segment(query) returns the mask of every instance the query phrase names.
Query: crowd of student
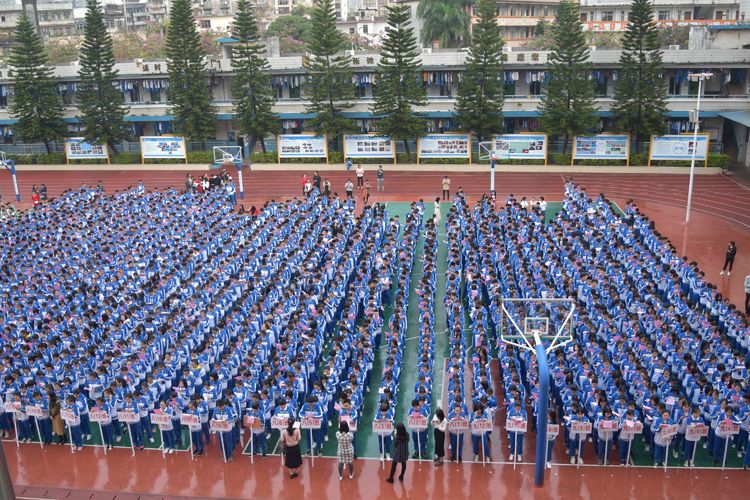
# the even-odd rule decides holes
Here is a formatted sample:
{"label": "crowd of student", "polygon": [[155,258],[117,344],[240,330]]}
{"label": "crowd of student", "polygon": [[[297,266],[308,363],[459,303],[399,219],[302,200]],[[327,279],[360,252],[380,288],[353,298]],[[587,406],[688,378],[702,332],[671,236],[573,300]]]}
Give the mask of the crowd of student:
{"label": "crowd of student", "polygon": [[[356,215],[344,200],[312,190],[305,199],[266,203],[254,218],[233,213],[224,189],[147,192],[142,185],[114,196],[89,187],[67,192],[37,209],[20,213],[14,222],[0,221],[0,321],[2,364],[0,432],[30,442],[38,426],[41,441],[63,440],[57,423],[64,412],[75,451],[92,439],[91,412],[108,415],[101,423],[103,444],[110,448],[127,433],[136,449],[156,440],[151,414],[169,415],[158,427],[167,453],[184,444],[180,416],[198,416],[188,430],[195,455],[202,455],[211,436],[211,420],[225,421],[229,430],[217,432],[224,459],[230,462],[248,427],[255,452],[265,456],[274,416],[285,424],[291,447],[307,442],[308,453],[319,453],[335,420],[343,440],[358,427],[377,349],[385,356],[374,420],[393,422],[402,369],[404,353],[411,274],[423,222],[424,204],[413,203],[403,225],[377,204]],[[542,203],[523,204],[510,197],[498,211],[493,198],[484,197],[470,209],[460,189],[446,218],[448,253],[446,279],[448,416],[439,411],[431,421],[438,437],[448,432],[452,460],[463,461],[463,434],[470,432],[474,458],[490,459],[493,434],[478,430],[482,421],[492,421],[498,408],[493,384],[502,384],[506,419],[527,422],[526,401],[537,413],[538,371],[534,354],[499,341],[499,332],[512,329],[501,310],[503,297],[575,297],[574,341],[548,355],[552,376],[552,420],[562,422],[570,462],[580,462],[588,437],[569,432],[573,421],[593,422],[591,441],[602,463],[616,443],[621,464],[629,461],[632,421],[644,422],[643,439],[656,464],[665,461],[666,446],[690,465],[694,443],[685,438],[687,426],[705,424],[710,430],[704,445],[721,462],[728,437],[720,432],[726,420],[741,426],[731,445],[749,463],[748,320],[709,284],[696,264],[681,258],[632,203],[625,208],[630,224],[619,218],[602,195],[594,199],[573,183],[567,183],[563,210],[547,225]],[[434,217],[425,222],[421,279],[414,289],[418,296],[417,381],[408,415],[429,418],[436,356],[434,327],[439,216],[439,203]],[[505,305],[518,325],[525,317],[550,316],[550,329],[561,328],[566,313],[560,305]],[[380,452],[401,459],[408,439],[399,423],[396,442],[386,433],[379,438]],[[522,459],[524,432],[507,434],[512,461]],[[415,459],[426,456],[427,429],[411,433]],[[493,382],[490,367],[493,346],[500,362],[501,378]],[[318,422],[295,437],[294,420]],[[678,423],[677,436],[664,437],[663,429]],[[612,431],[598,431],[600,421],[615,421]],[[123,411],[138,417],[130,423],[119,422]],[[295,456],[289,470],[294,478],[299,467]],[[436,449],[436,464],[442,463],[442,442]],[[351,454],[356,457],[356,436],[351,435]],[[394,305],[390,317],[383,316],[386,305]]]}
{"label": "crowd of student", "polygon": [[[500,297],[576,297],[576,308],[573,319],[574,342],[549,354],[553,380],[553,407],[565,425],[565,439],[572,462],[580,461],[587,437],[568,432],[573,421],[591,421],[594,425],[590,438],[601,463],[612,445],[618,442],[620,463],[628,463],[633,420],[644,422],[643,438],[647,450],[653,450],[654,464],[664,463],[667,446],[689,466],[692,462],[692,442],[685,440],[686,426],[700,424],[710,427],[705,447],[709,447],[714,461],[722,462],[726,436],[721,435],[722,423],[740,424],[739,432],[732,441],[738,456],[747,448],[749,415],[747,340],[747,320],[704,279],[696,264],[677,257],[674,249],[630,203],[625,210],[632,218],[632,227],[617,216],[603,195],[593,200],[572,182],[567,185],[564,208],[548,226],[540,209],[525,207],[511,200],[497,212],[491,199],[479,201],[468,224],[478,230],[471,242],[482,257],[479,273],[496,333],[514,328],[501,313]],[[509,419],[521,412],[529,393],[536,412],[538,374],[533,353],[499,342],[498,349]],[[505,303],[516,323],[522,326],[524,317],[550,316],[550,329],[560,329],[565,312],[558,306],[522,306]],[[597,432],[600,422],[614,419],[613,431]],[[679,424],[676,437],[661,434],[673,423]]]}

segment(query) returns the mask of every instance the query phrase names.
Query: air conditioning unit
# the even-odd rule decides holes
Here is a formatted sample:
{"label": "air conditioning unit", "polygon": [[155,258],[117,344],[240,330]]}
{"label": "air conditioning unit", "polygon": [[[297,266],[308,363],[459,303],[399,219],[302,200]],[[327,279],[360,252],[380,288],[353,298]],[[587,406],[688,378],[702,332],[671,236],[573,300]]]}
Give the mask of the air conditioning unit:
{"label": "air conditioning unit", "polygon": [[680,49],[680,45],[676,45],[672,44],[674,45],[669,45],[669,50],[678,50]]}
{"label": "air conditioning unit", "polygon": [[424,48],[422,48],[422,54],[431,54],[432,52],[432,48],[428,47]]}

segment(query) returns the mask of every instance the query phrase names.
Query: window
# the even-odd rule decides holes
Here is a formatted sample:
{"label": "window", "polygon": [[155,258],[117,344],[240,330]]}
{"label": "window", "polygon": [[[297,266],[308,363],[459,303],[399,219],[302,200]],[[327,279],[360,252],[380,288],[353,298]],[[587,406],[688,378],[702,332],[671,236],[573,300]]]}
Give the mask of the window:
{"label": "window", "polygon": [[659,10],[658,13],[657,18],[658,16],[658,20],[668,20],[669,18],[669,11],[663,10]]}
{"label": "window", "polygon": [[607,94],[607,78],[603,78],[602,81],[596,81],[595,86],[595,95],[598,97],[605,97]]}
{"label": "window", "polygon": [[668,91],[669,95],[679,95],[681,90],[681,85],[677,83],[675,77],[670,77],[669,82],[669,87]]}
{"label": "window", "polygon": [[684,20],[692,20],[692,12],[690,11],[685,11],[683,17]]}
{"label": "window", "polygon": [[721,12],[720,10],[715,12],[715,19],[717,20],[721,20],[724,18],[724,14],[722,10]]}
{"label": "window", "polygon": [[623,21],[627,21],[628,19],[628,14],[624,11],[620,11],[620,20]]}
{"label": "window", "polygon": [[200,27],[203,29],[210,29],[211,27],[211,23],[210,19],[202,19],[204,20],[200,20]]}
{"label": "window", "polygon": [[587,22],[587,13],[583,12],[581,13],[580,14],[580,21],[583,22]]}
{"label": "window", "polygon": [[532,81],[529,85],[529,94],[533,96],[537,96],[541,95],[541,88],[542,86],[541,81]]}
{"label": "window", "polygon": [[4,23],[5,21],[6,23],[6,17],[4,16],[0,16],[0,21]]}
{"label": "window", "polygon": [[294,99],[298,99],[301,98],[301,86],[298,86],[294,87],[289,87],[289,90],[290,98]]}
{"label": "window", "polygon": [[369,32],[369,26],[367,25],[363,25],[363,32],[364,34],[368,34]]}
{"label": "window", "polygon": [[612,11],[605,11],[603,12],[602,13],[602,21],[613,21],[614,19],[614,12]]}
{"label": "window", "polygon": [[355,33],[355,29],[354,27],[350,27],[349,30],[349,34],[351,35]]}
{"label": "window", "polygon": [[688,81],[688,95],[693,96],[697,96],[698,94],[698,89],[699,83],[696,81]]}
{"label": "window", "polygon": [[512,82],[504,84],[504,95],[508,96],[512,96],[515,95],[516,91],[516,83],[517,82],[513,81]]}
{"label": "window", "polygon": [[161,92],[162,91],[153,89],[151,90],[150,91],[150,101],[153,102],[161,102]]}

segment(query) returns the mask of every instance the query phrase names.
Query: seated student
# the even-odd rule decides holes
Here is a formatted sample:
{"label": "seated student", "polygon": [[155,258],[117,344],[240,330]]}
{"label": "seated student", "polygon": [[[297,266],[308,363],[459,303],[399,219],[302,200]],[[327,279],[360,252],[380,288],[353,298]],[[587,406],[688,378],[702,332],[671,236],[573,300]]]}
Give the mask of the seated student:
{"label": "seated student", "polygon": [[80,411],[75,398],[73,395],[69,395],[66,399],[63,408],[72,412],[74,416],[74,420],[65,423],[69,427],[71,438],[73,445],[73,451],[81,451],[83,448],[83,444],[80,423]]}
{"label": "seated student", "polygon": [[[374,420],[386,420],[393,423],[394,417],[394,413],[393,409],[387,400],[382,400],[375,414]],[[391,442],[392,438],[391,434],[383,434],[378,436],[378,440],[379,454],[384,457],[386,453],[390,453],[391,447]]]}
{"label": "seated student", "polygon": [[226,431],[220,431],[219,433],[222,444],[222,448],[225,460],[228,462],[234,461],[232,456],[235,445],[233,438],[233,429],[236,416],[232,407],[225,399],[219,399],[216,404],[216,408],[213,413],[212,420],[224,421],[230,423],[230,430]]}
{"label": "seated student", "polygon": [[[524,433],[518,432],[509,432],[508,438],[510,445],[511,458],[515,461],[521,461],[522,459]],[[520,399],[515,399],[513,406],[508,412],[507,418],[510,419],[520,421],[527,421],[528,419],[526,410],[522,408]]]}
{"label": "seated student", "polygon": [[[480,451],[483,451],[483,460],[491,461],[488,434],[487,432],[476,432],[472,430],[471,435],[473,453],[475,462],[479,460],[479,455]],[[470,421],[471,424],[478,420],[489,420],[489,416],[483,406],[480,404],[474,408],[474,412],[471,414]]]}
{"label": "seated student", "polygon": [[[463,432],[455,432],[449,431],[449,436],[451,452],[451,462],[455,462],[462,463],[463,437],[464,437]],[[459,402],[455,402],[452,409],[450,411],[448,417],[449,422],[453,420],[462,419],[467,419],[468,417],[463,404]]]}
{"label": "seated student", "polygon": [[670,417],[670,412],[665,408],[661,408],[661,414],[654,421],[652,427],[652,431],[654,435],[654,468],[660,465],[667,459],[666,454],[666,446],[671,443],[672,439],[671,437],[667,438],[662,434],[663,428],[673,424],[673,422]]}
{"label": "seated student", "polygon": [[[585,445],[587,437],[585,434],[573,433],[569,431],[568,448],[571,464],[576,464],[576,457],[579,464],[584,464],[583,458]],[[582,406],[578,406],[575,411],[575,413],[568,422],[569,429],[572,422],[589,422],[589,420],[586,416]]]}
{"label": "seated student", "polygon": [[267,449],[265,429],[265,421],[266,419],[263,411],[260,407],[259,401],[254,401],[251,405],[246,417],[251,431],[251,438],[253,441],[253,453],[256,454],[260,452],[263,458],[265,458],[267,453]]}
{"label": "seated student", "polygon": [[100,422],[103,444],[110,451],[113,447],[114,437],[111,416],[112,410],[109,404],[105,401],[103,396],[96,399],[96,404],[93,408],[93,410],[107,414],[107,421]]}

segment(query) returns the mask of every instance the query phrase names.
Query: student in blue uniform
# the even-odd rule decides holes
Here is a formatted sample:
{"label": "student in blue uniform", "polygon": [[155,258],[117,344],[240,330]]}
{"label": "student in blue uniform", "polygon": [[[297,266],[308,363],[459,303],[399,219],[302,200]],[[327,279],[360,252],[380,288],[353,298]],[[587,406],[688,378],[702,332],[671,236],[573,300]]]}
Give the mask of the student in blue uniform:
{"label": "student in blue uniform", "polygon": [[[373,420],[385,420],[393,422],[394,418],[394,412],[387,400],[382,400]],[[389,432],[389,434],[378,435],[378,443],[379,453],[382,457],[386,453],[390,453],[392,440],[392,436]]]}
{"label": "student in blue uniform", "polygon": [[83,444],[80,423],[80,411],[75,398],[72,394],[67,397],[63,408],[70,411],[74,414],[74,420],[66,422],[70,432],[74,451],[81,451],[83,448]]}
{"label": "student in blue uniform", "polygon": [[[203,456],[205,452],[202,428],[202,424],[196,424],[194,425],[188,426],[192,441],[193,449],[193,456]],[[187,415],[192,415],[200,417],[201,413],[198,408],[198,404],[196,400],[191,400],[188,405],[187,409],[183,413]]]}
{"label": "student in blue uniform", "polygon": [[[219,399],[213,414],[212,420],[222,420],[230,423],[233,428],[236,417],[235,416],[233,408],[223,399]],[[219,436],[222,441],[224,456],[227,462],[231,462],[233,459],[232,455],[235,444],[234,445],[232,432],[231,428],[229,431],[223,432],[219,432]]]}
{"label": "student in blue uniform", "polygon": [[[463,440],[464,436],[463,432],[455,432],[449,431],[449,438],[451,450],[451,462],[455,462],[462,463]],[[449,422],[453,420],[462,419],[467,419],[468,417],[463,406],[460,402],[456,401],[454,404],[453,408],[449,413],[448,418]]]}
{"label": "student in blue uniform", "polygon": [[13,396],[13,400],[17,407],[14,417],[16,421],[16,426],[18,434],[18,441],[22,443],[31,443],[33,434],[29,418],[26,412],[26,403],[24,402],[20,393],[15,393]]}
{"label": "student in blue uniform", "polygon": [[[550,434],[548,431],[547,435],[546,458],[546,467],[551,469],[552,463],[552,454],[554,446],[555,441],[558,435],[554,434]],[[553,409],[548,409],[548,424],[552,425],[557,424],[557,412]]]}
{"label": "student in blue uniform", "polygon": [[253,441],[253,450],[254,454],[261,453],[262,458],[265,458],[267,454],[267,449],[265,428],[266,426],[264,413],[260,407],[259,401],[255,401],[251,405],[250,409],[247,414],[247,416],[250,420],[251,437]]}
{"label": "student in blue uniform", "polygon": [[[571,464],[575,464],[578,457],[578,464],[583,464],[583,458],[586,440],[587,440],[587,436],[583,434],[573,433],[569,431],[568,448]],[[577,406],[575,413],[570,419],[568,423],[569,429],[572,422],[589,422],[589,420],[586,416],[582,406]]]}
{"label": "student in blue uniform", "polygon": [[[144,449],[143,436],[143,431],[141,425],[141,420],[139,420],[128,424],[128,427],[133,446],[137,449],[142,450]],[[131,412],[137,416],[139,415],[139,404],[134,398],[132,393],[126,393],[123,407],[123,411]]]}
{"label": "student in blue uniform", "polygon": [[623,430],[630,429],[636,423],[635,412],[632,410],[627,410],[618,424],[619,431],[619,440],[618,444],[619,450],[619,459],[620,465],[628,465],[632,459],[632,446],[635,436],[633,433],[623,432]]}
{"label": "student in blue uniform", "polygon": [[[491,460],[490,453],[488,433],[486,432],[475,432],[471,430],[472,449],[475,462],[479,460],[479,454],[484,450],[483,460]],[[472,424],[478,420],[489,420],[489,416],[482,405],[478,404],[475,408],[470,418],[470,424]]]}
{"label": "student in blue uniform", "polygon": [[612,413],[612,409],[608,406],[604,408],[602,416],[594,425],[598,428],[601,422],[608,422],[604,425],[612,425],[612,431],[608,431],[598,430],[598,443],[597,447],[598,463],[600,465],[608,465],[605,461],[605,454],[609,459],[611,456],[611,449],[613,445],[614,438],[613,440],[614,429],[617,429],[617,424]]}
{"label": "student in blue uniform", "polygon": [[102,433],[103,445],[110,451],[113,447],[114,438],[111,417],[111,409],[108,403],[105,402],[104,397],[99,397],[96,401],[96,405],[92,408],[97,411],[105,413],[107,416],[108,420],[100,423]]}
{"label": "student in blue uniform", "polygon": [[174,453],[175,446],[174,429],[172,423],[172,418],[174,411],[163,399],[159,403],[159,410],[160,414],[169,416],[169,423],[160,424],[159,427],[163,440],[162,444],[164,451],[168,454]]}
{"label": "student in blue uniform", "polygon": [[[697,406],[693,406],[690,414],[685,418],[684,423],[686,430],[690,427],[699,426],[705,426],[705,422],[700,412],[700,408]],[[693,456],[695,445],[696,447],[699,441],[691,441],[686,439],[684,442],[684,456],[685,460],[684,465],[685,467],[694,466]]]}
{"label": "student in blue uniform", "polygon": [[670,413],[666,408],[662,408],[660,414],[654,421],[652,427],[652,431],[654,435],[654,467],[661,465],[666,459],[666,447],[668,442],[671,442],[671,438],[666,438],[661,434],[664,427],[674,424],[673,423],[670,417]]}
{"label": "student in blue uniform", "polygon": [[[516,432],[509,432],[508,438],[510,445],[511,458],[515,457],[516,462],[522,460],[524,433]],[[521,403],[518,399],[516,399],[512,408],[508,412],[507,418],[519,421],[527,421],[528,419],[526,410],[522,408]]]}
{"label": "student in blue uniform", "polygon": [[[426,458],[427,456],[426,450],[428,433],[427,429],[419,431],[412,431],[412,440],[415,446],[415,451],[412,457],[413,459]],[[429,416],[429,410],[419,399],[414,399],[408,413],[409,416],[414,415],[421,415],[427,419]],[[419,449],[416,449],[418,445]]]}
{"label": "student in blue uniform", "polygon": [[314,396],[308,396],[300,409],[299,416],[300,421],[304,417],[312,417],[321,419],[321,427],[312,430],[312,442],[310,438],[311,433],[309,429],[302,432],[303,438],[304,440],[308,441],[308,454],[312,453],[314,448],[316,448],[316,454],[320,455],[322,451],[322,447],[326,428],[323,427],[323,413],[322,409]]}
{"label": "student in blue uniform", "polygon": [[46,444],[50,444],[52,441],[52,428],[49,410],[49,401],[39,391],[35,391],[33,396],[34,400],[32,404],[39,407],[42,411],[42,416],[38,417],[37,418],[42,441]]}

